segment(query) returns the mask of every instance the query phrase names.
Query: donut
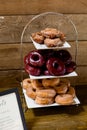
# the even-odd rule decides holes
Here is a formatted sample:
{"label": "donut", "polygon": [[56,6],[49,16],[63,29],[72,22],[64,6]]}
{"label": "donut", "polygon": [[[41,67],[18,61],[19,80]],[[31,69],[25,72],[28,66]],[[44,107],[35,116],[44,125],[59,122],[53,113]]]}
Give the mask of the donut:
{"label": "donut", "polygon": [[32,83],[31,84],[34,89],[43,89],[42,81],[39,79],[32,79]]}
{"label": "donut", "polygon": [[47,38],[55,38],[58,34],[58,30],[54,28],[46,28],[43,30],[41,30],[42,35]]}
{"label": "donut", "polygon": [[46,68],[43,72],[44,75],[49,76],[50,76],[50,73]]}
{"label": "donut", "polygon": [[70,81],[69,80],[65,78],[61,78],[60,80],[60,84],[66,84],[69,88],[70,84]]}
{"label": "donut", "polygon": [[25,67],[25,71],[29,74],[35,76],[39,76],[41,73],[41,69],[39,67],[35,67],[28,64],[26,64]]}
{"label": "donut", "polygon": [[44,65],[45,61],[43,56],[42,55],[39,50],[35,50],[31,51],[28,55],[28,60],[29,64],[36,67],[40,67]]}
{"label": "donut", "polygon": [[54,57],[55,51],[56,50],[50,49],[47,50],[47,56],[46,54],[47,59],[52,58],[50,57]]}
{"label": "donut", "polygon": [[75,62],[73,61],[70,62],[65,64],[66,72],[66,74],[73,72],[76,68],[77,66]]}
{"label": "donut", "polygon": [[47,38],[44,40],[44,44],[48,47],[53,47],[62,46],[63,44],[63,43],[60,38],[51,39]]}
{"label": "donut", "polygon": [[59,57],[58,58],[62,60],[65,64],[71,62],[72,58],[71,53],[70,55],[69,51],[62,49],[60,51],[59,49],[56,53],[58,54],[55,54]]}
{"label": "donut", "polygon": [[55,91],[56,89],[57,94],[65,94],[67,92],[68,88],[69,87],[65,84],[61,84],[61,82],[59,85],[54,87]]}
{"label": "donut", "polygon": [[55,78],[51,79],[50,78],[46,79],[42,79],[42,84],[45,88],[57,86],[59,84],[60,80],[59,78]]}
{"label": "donut", "polygon": [[36,96],[35,101],[36,104],[43,105],[48,105],[53,103],[54,102],[54,98],[44,98]]}
{"label": "donut", "polygon": [[64,105],[69,105],[73,103],[73,96],[69,94],[64,94],[60,95],[57,95],[55,99],[55,101],[57,104]]}
{"label": "donut", "polygon": [[76,95],[74,87],[71,87],[71,85],[68,89],[67,95],[68,94],[69,94],[73,96],[73,99]]}
{"label": "donut", "polygon": [[50,58],[49,58],[46,63],[46,66],[51,75],[55,76],[64,75],[65,71],[65,66],[63,62],[59,59],[54,57]]}
{"label": "donut", "polygon": [[66,38],[64,33],[60,31],[58,31],[58,33],[57,38],[58,36],[61,40],[61,41],[65,42],[65,40]]}
{"label": "donut", "polygon": [[24,58],[24,63],[27,64],[28,64],[28,56],[27,54]]}
{"label": "donut", "polygon": [[44,36],[39,32],[35,33],[34,33],[31,35],[34,41],[40,44],[43,44],[44,42]]}
{"label": "donut", "polygon": [[56,91],[55,90],[50,88],[51,89],[46,89],[38,90],[37,89],[36,94],[38,97],[47,98],[51,98],[55,96],[56,95]]}
{"label": "donut", "polygon": [[23,89],[26,89],[30,87],[31,85],[31,79],[29,78],[27,78],[22,81],[22,85]]}
{"label": "donut", "polygon": [[36,90],[31,87],[33,86],[31,86],[27,88],[26,91],[26,95],[31,98],[34,99],[36,98]]}

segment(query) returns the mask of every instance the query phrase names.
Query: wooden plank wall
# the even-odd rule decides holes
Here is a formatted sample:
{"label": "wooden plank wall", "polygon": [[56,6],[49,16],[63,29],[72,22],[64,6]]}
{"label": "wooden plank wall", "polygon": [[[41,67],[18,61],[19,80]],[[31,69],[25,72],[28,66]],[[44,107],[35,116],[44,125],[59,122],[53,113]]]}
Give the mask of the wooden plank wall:
{"label": "wooden plank wall", "polygon": [[[5,85],[8,88],[18,86],[20,86],[19,81],[21,81],[21,73],[20,68],[21,68],[20,49],[20,40],[22,31],[24,27],[31,18],[36,15],[45,12],[55,12],[62,13],[66,15],[71,18],[76,26],[78,31],[78,36],[79,42],[78,46],[77,65],[78,65],[77,69],[78,77],[72,78],[76,84],[77,85],[86,85],[87,83],[87,55],[86,51],[87,45],[87,0],[75,0],[73,3],[73,0],[65,0],[67,1],[61,0],[62,1],[54,0],[29,0],[7,0],[9,1],[4,0],[0,0],[0,85],[1,89],[5,89]],[[27,43],[27,42],[23,45],[24,53],[24,54],[35,48],[32,46],[32,43]]]}

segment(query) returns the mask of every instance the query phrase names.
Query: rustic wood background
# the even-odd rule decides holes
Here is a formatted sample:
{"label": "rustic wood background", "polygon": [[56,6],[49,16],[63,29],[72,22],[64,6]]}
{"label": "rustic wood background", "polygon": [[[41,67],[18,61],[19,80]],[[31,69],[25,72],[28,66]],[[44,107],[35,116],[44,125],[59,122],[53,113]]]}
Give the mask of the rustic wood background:
{"label": "rustic wood background", "polygon": [[[20,90],[21,72],[21,66],[20,45],[21,34],[23,30],[24,27],[31,18],[38,14],[45,12],[55,12],[62,13],[66,15],[71,18],[76,26],[78,31],[78,37],[79,41],[78,45],[77,66],[78,66],[76,72],[77,70],[78,76],[76,77],[71,79],[78,87],[79,85],[79,90],[77,89],[78,94],[80,98],[84,105],[83,108],[81,107],[76,108],[72,107],[73,108],[69,107],[70,111],[66,108],[65,107],[60,110],[60,108],[54,108],[54,112],[52,112],[52,108],[49,108],[53,115],[49,115],[48,108],[43,110],[44,109],[38,110],[30,110],[25,113],[26,121],[29,128],[35,130],[46,130],[74,130],[86,130],[87,128],[87,111],[86,106],[87,102],[83,99],[86,98],[87,91],[86,87],[87,83],[87,35],[87,0],[74,0],[76,1],[70,0],[60,0],[62,1],[54,0],[4,0],[0,0],[0,91],[2,91],[11,88],[18,87]],[[24,52],[23,55],[33,49],[34,49],[34,46],[30,43],[25,42],[23,45]],[[48,121],[49,122],[45,122],[45,117]],[[72,53],[74,56],[73,51],[73,45],[72,48]],[[79,114],[76,117],[75,114]],[[72,44],[72,42],[69,43]],[[65,128],[62,127],[65,126]],[[59,112],[56,111],[58,110]],[[71,118],[71,123],[70,121]]]}
{"label": "rustic wood background", "polygon": [[[6,72],[8,72],[8,76],[5,77],[8,78],[10,72],[11,74],[11,71],[15,81],[15,75],[14,75],[12,70],[13,70],[18,73],[21,67],[20,48],[20,44],[21,34],[23,30],[24,27],[31,18],[38,14],[49,11],[54,12],[62,13],[68,16],[73,21],[77,28],[78,32],[79,45],[78,46],[77,65],[78,65],[77,70],[79,76],[75,78],[76,84],[79,85],[83,85],[87,84],[87,77],[86,79],[87,71],[87,55],[86,51],[87,41],[87,26],[86,28],[87,22],[87,4],[86,0],[80,1],[76,0],[76,1],[72,3],[72,0],[68,0],[59,2],[60,1],[55,0],[54,2],[50,0],[51,1],[47,1],[41,0],[42,1],[37,0],[33,1],[35,0],[30,1],[30,0],[21,0],[9,1],[11,0],[5,1],[6,0],[2,1],[2,0],[0,2],[0,75],[2,78],[2,74],[3,72],[3,76]],[[24,48],[25,52],[24,54],[35,48],[32,46],[32,43],[27,44],[27,42],[23,45],[23,50]],[[19,76],[18,78],[20,78],[20,76],[19,74],[15,74]]]}

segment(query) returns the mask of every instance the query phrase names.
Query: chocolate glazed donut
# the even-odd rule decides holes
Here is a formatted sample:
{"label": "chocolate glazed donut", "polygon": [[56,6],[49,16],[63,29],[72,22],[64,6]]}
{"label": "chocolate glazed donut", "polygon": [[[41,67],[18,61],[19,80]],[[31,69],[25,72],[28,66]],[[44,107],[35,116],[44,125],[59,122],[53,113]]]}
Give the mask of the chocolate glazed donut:
{"label": "chocolate glazed donut", "polygon": [[39,51],[35,51],[35,50],[31,52],[30,52],[28,56],[28,60],[29,64],[36,67],[40,67],[44,65],[45,61],[43,56],[41,55]]}
{"label": "chocolate glazed donut", "polygon": [[51,58],[47,60],[46,66],[51,75],[60,76],[58,75],[63,75],[65,72],[65,65],[64,64],[60,59],[56,58]]}
{"label": "chocolate glazed donut", "polygon": [[40,68],[31,66],[27,64],[25,67],[25,71],[29,74],[34,76],[38,76],[42,73],[41,72]]}
{"label": "chocolate glazed donut", "polygon": [[69,51],[65,50],[60,50],[56,52],[58,54],[56,54],[60,60],[61,59],[64,63],[68,63],[71,62],[72,58],[71,53],[70,55]]}

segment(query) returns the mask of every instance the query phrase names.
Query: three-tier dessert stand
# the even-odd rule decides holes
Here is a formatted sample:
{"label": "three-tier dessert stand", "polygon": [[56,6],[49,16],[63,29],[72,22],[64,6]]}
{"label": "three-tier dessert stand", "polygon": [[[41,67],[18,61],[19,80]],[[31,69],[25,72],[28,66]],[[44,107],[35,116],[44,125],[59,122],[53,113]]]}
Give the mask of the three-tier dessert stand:
{"label": "three-tier dessert stand", "polygon": [[[24,43],[30,44],[31,41],[32,43],[36,50],[37,49],[66,49],[70,50],[71,54],[72,52],[73,58],[73,62],[74,60],[77,65],[77,61],[78,45],[78,33],[75,25],[71,19],[67,16],[59,13],[53,12],[46,12],[35,16],[31,19],[29,21],[25,26],[22,33],[21,38],[21,71],[22,69],[21,78],[23,82],[23,70],[24,62],[23,64],[24,60],[24,52],[26,52],[23,47]],[[31,38],[31,34],[35,32],[39,32],[39,31],[44,29],[45,28],[55,28],[65,33],[63,34],[66,34],[66,41],[63,46],[59,47],[54,47],[48,48],[47,46],[38,44]],[[23,91],[24,97],[26,101],[27,107],[30,108],[46,107],[51,106],[58,106],[58,104],[54,103],[54,104],[42,106],[34,103],[34,101],[28,97],[27,96],[24,90]],[[66,75],[58,76],[45,76],[47,75],[35,76],[30,75],[28,76],[32,79],[38,79],[49,78],[53,78],[57,77],[62,78],[66,77],[66,78],[70,77],[74,77],[78,75],[75,71],[71,73]],[[77,97],[75,97],[75,101],[74,105],[76,105],[80,104],[80,102]],[[72,42],[70,45],[71,40]],[[72,48],[74,49],[71,49]]]}

